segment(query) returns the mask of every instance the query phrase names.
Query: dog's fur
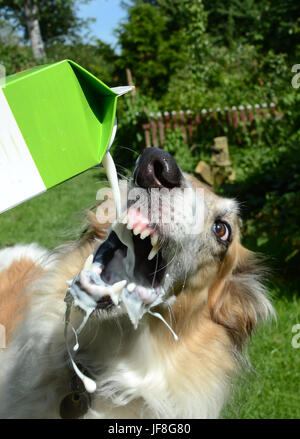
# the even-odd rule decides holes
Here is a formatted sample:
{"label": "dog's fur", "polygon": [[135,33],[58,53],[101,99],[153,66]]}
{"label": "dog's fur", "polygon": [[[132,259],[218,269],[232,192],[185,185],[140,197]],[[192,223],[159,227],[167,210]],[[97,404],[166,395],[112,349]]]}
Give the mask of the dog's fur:
{"label": "dog's fur", "polygon": [[[135,330],[125,314],[92,315],[80,339],[80,347],[75,360],[83,365],[97,382],[97,391],[92,397],[91,407],[84,417],[109,418],[217,418],[228,396],[231,379],[240,368],[243,346],[261,319],[265,320],[274,312],[261,281],[262,270],[256,256],[241,246],[238,227],[237,206],[234,201],[218,197],[194,178],[186,176],[187,184],[204,189],[210,212],[205,218],[205,229],[198,241],[185,235],[169,263],[176,301],[168,303],[168,307],[158,306],[159,311],[169,323],[180,339],[176,342],[166,326],[152,315],[146,314]],[[37,247],[14,247],[0,251],[0,322],[7,326],[9,346],[0,353],[0,418],[59,418],[60,401],[70,392],[70,378],[72,374],[65,347],[64,326],[66,283],[80,272],[86,259],[106,233],[96,219],[90,215],[88,227],[78,241],[60,247],[49,253]],[[226,248],[214,240],[211,230],[211,219],[224,214],[233,229],[232,242]],[[82,319],[81,310],[72,309],[72,325],[77,328]]]}

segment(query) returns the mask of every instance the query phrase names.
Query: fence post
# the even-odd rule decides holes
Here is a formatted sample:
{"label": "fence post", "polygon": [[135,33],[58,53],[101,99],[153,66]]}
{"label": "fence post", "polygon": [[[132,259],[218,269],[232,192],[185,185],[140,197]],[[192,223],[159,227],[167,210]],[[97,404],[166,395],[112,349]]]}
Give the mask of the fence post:
{"label": "fence post", "polygon": [[167,131],[169,131],[171,129],[170,116],[168,111],[165,111],[163,115],[164,115],[165,126]]}
{"label": "fence post", "polygon": [[199,136],[200,130],[201,120],[198,110],[195,115],[195,128],[194,135]]}
{"label": "fence post", "polygon": [[255,104],[255,111],[259,119],[261,119],[260,105],[259,104]]}
{"label": "fence post", "polygon": [[156,122],[154,118],[154,114],[152,113],[150,113],[150,127],[152,138],[152,143],[154,147],[159,147],[158,141],[157,130],[157,126]]}
{"label": "fence post", "polygon": [[277,118],[276,111],[276,107],[275,103],[271,102],[270,104],[270,108],[272,116],[276,119]]}
{"label": "fence post", "polygon": [[162,118],[162,114],[163,113],[159,112],[157,114],[158,125],[159,135],[160,143],[160,147],[163,147],[164,145],[164,126]]}
{"label": "fence post", "polygon": [[250,129],[250,135],[253,139],[254,133],[254,131],[255,119],[253,114],[252,105],[248,104],[250,105],[247,105],[247,120],[249,121]]}
{"label": "fence post", "polygon": [[184,136],[184,140],[187,144],[188,143],[186,127],[185,128],[185,123],[184,112],[185,111],[181,110],[180,109],[179,114],[181,125],[182,131]]}
{"label": "fence post", "polygon": [[236,106],[232,106],[232,116],[233,126],[236,130],[238,127],[238,123],[237,110]]}
{"label": "fence post", "polygon": [[202,113],[203,120],[205,120],[207,116],[207,111],[205,108],[201,110],[201,115]]}
{"label": "fence post", "polygon": [[[126,73],[128,85],[133,86],[134,86],[131,70],[128,68],[126,68]],[[130,93],[131,93],[132,104],[133,103],[135,102],[136,91],[135,86]]]}
{"label": "fence post", "polygon": [[172,111],[171,116],[172,114],[172,118],[173,126],[174,130],[176,130],[178,126],[177,119],[177,113],[176,111]]}
{"label": "fence post", "polygon": [[247,105],[247,118],[251,125],[253,123],[254,119],[254,118],[252,110],[252,105]]}
{"label": "fence post", "polygon": [[223,128],[224,122],[221,108],[219,107],[217,107],[217,116],[218,132],[219,132],[218,135],[224,135],[224,126]]}
{"label": "fence post", "polygon": [[151,147],[151,143],[150,130],[150,124],[148,123],[146,123],[142,125],[142,129],[144,130],[144,135],[146,147]]}
{"label": "fence post", "polygon": [[[232,134],[236,130],[236,140],[240,145],[242,142],[242,138],[239,134],[239,127],[244,132],[249,128],[251,137],[255,134],[254,126],[264,118],[269,118],[273,117],[277,120],[285,115],[276,113],[276,106],[273,102],[269,104],[265,103],[245,106],[241,105],[238,107],[232,105],[231,112],[229,107],[224,108],[225,111],[224,115],[221,108],[217,107],[215,114],[212,107],[208,111],[204,108],[199,112],[194,112],[189,109],[185,111],[180,110],[179,112],[173,111],[170,113],[166,111],[163,113],[159,112],[155,115],[151,112],[148,118],[146,108],[141,116],[137,114],[138,123],[142,128],[144,132],[146,147],[152,146],[159,147],[163,147],[165,140],[166,131],[175,130],[180,126],[182,130],[185,142],[189,144],[194,141],[196,135],[205,137],[207,130],[208,124],[211,123],[216,136],[224,135],[225,125],[228,125],[227,135]],[[146,118],[142,117],[146,114]]]}
{"label": "fence post", "polygon": [[210,120],[212,127],[213,131],[215,131],[216,127],[216,121],[214,113],[213,108],[210,108],[209,111]]}
{"label": "fence post", "polygon": [[194,133],[194,122],[192,118],[192,114],[191,110],[187,110],[186,115],[187,115],[188,125],[188,133],[189,141],[191,142],[193,141]]}
{"label": "fence post", "polygon": [[240,114],[240,119],[243,123],[242,127],[242,131],[244,131],[245,132],[247,127],[246,126],[246,120],[245,109],[243,105],[241,105],[239,106]]}
{"label": "fence post", "polygon": [[[233,128],[236,129],[238,128],[239,124],[239,120],[237,112],[237,108],[236,106],[232,106],[232,112]],[[238,135],[236,135],[237,142],[240,144],[241,144],[241,137]]]}
{"label": "fence post", "polygon": [[270,113],[268,113],[268,107],[267,103],[262,103],[262,116],[263,118],[267,118],[267,119],[271,117]]}
{"label": "fence post", "polygon": [[227,123],[228,128],[228,132],[227,135],[229,136],[231,132],[232,120],[231,113],[230,115],[229,107],[226,106],[225,109],[225,119]]}

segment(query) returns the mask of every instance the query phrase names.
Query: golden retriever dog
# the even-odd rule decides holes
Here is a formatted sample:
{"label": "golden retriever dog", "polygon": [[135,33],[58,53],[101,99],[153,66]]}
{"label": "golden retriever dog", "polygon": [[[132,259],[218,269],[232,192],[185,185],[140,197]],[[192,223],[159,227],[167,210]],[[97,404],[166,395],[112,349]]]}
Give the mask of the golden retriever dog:
{"label": "golden retriever dog", "polygon": [[[147,148],[139,157],[128,185],[131,193],[112,229],[101,222],[95,213],[89,213],[87,225],[78,240],[48,252],[35,244],[5,248],[0,251],[0,322],[6,329],[7,347],[0,350],[0,418],[217,418],[227,400],[233,379],[244,363],[243,347],[261,320],[266,321],[274,312],[262,282],[263,269],[257,257],[241,245],[238,218],[238,206],[235,200],[219,197],[193,177],[182,173],[174,159],[166,152],[157,148]],[[73,292],[73,303],[66,315],[67,289]],[[89,313],[81,304],[95,304]],[[131,192],[140,194],[138,207]],[[85,317],[86,324],[81,331],[76,331]],[[96,385],[90,389],[85,380]],[[70,328],[66,332],[66,320]]]}

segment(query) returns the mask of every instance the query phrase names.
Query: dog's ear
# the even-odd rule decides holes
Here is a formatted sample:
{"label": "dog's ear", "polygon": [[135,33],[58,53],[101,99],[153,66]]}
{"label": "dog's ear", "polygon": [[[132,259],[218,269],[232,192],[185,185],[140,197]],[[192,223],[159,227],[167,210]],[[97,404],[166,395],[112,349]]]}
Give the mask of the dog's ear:
{"label": "dog's ear", "polygon": [[265,271],[260,261],[255,255],[244,248],[238,243],[235,247],[234,252],[225,259],[221,267],[218,280],[212,288],[209,294],[209,305],[212,320],[225,327],[237,348],[241,349],[246,339],[250,336],[260,320],[267,320],[268,317],[275,314],[272,306],[266,295],[266,291],[262,281]]}

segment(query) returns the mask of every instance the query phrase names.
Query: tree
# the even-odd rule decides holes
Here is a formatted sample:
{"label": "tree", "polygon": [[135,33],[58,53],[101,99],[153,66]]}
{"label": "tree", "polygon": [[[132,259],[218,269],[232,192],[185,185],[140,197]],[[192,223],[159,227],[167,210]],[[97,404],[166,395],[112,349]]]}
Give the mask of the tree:
{"label": "tree", "polygon": [[26,22],[27,27],[27,31],[31,44],[34,57],[38,59],[45,57],[45,51],[44,42],[42,38],[39,22],[39,15],[38,4],[32,0],[24,0],[24,14]]}
{"label": "tree", "polygon": [[230,46],[237,41],[254,44],[265,53],[271,49],[276,53],[286,53],[295,57],[298,49],[299,55],[300,27],[300,3],[292,0],[228,0],[225,4],[223,0],[215,0],[213,3],[209,0],[203,0],[204,7],[208,14],[208,28],[210,33],[219,44]]}
{"label": "tree", "polygon": [[[33,55],[37,59],[44,57],[45,53],[44,42],[42,38],[39,21],[39,9],[38,2],[34,0],[0,0],[0,8],[5,18],[11,20],[13,14],[15,14],[14,18],[18,25],[26,26],[26,33],[31,43]],[[20,20],[18,24],[18,19]]]}
{"label": "tree", "polygon": [[24,39],[31,42],[32,49],[34,56],[38,59],[45,55],[45,48],[54,42],[78,39],[78,35],[83,28],[88,26],[89,20],[82,20],[77,16],[76,5],[80,3],[86,3],[91,0],[0,0],[0,11],[5,19],[13,24],[15,28],[22,30],[24,35]]}
{"label": "tree", "polygon": [[191,64],[193,60],[199,59],[205,40],[204,36],[206,21],[206,16],[202,4],[197,0],[167,0],[147,1],[137,0],[129,4],[124,4],[128,9],[128,22],[120,25],[118,30],[119,44],[122,50],[119,64],[122,69],[129,67],[132,71],[137,86],[144,92],[156,98],[160,98],[166,91],[170,79],[170,75],[187,64]]}
{"label": "tree", "polygon": [[138,2],[136,5],[130,7],[128,14],[128,23],[121,24],[117,31],[118,37],[118,43],[121,47],[122,51],[119,63],[120,68],[123,70],[130,68],[137,86],[150,95],[160,96],[167,84],[169,70],[177,56],[173,54],[171,49],[166,43],[167,30],[165,17],[161,15],[158,9],[149,5]]}

